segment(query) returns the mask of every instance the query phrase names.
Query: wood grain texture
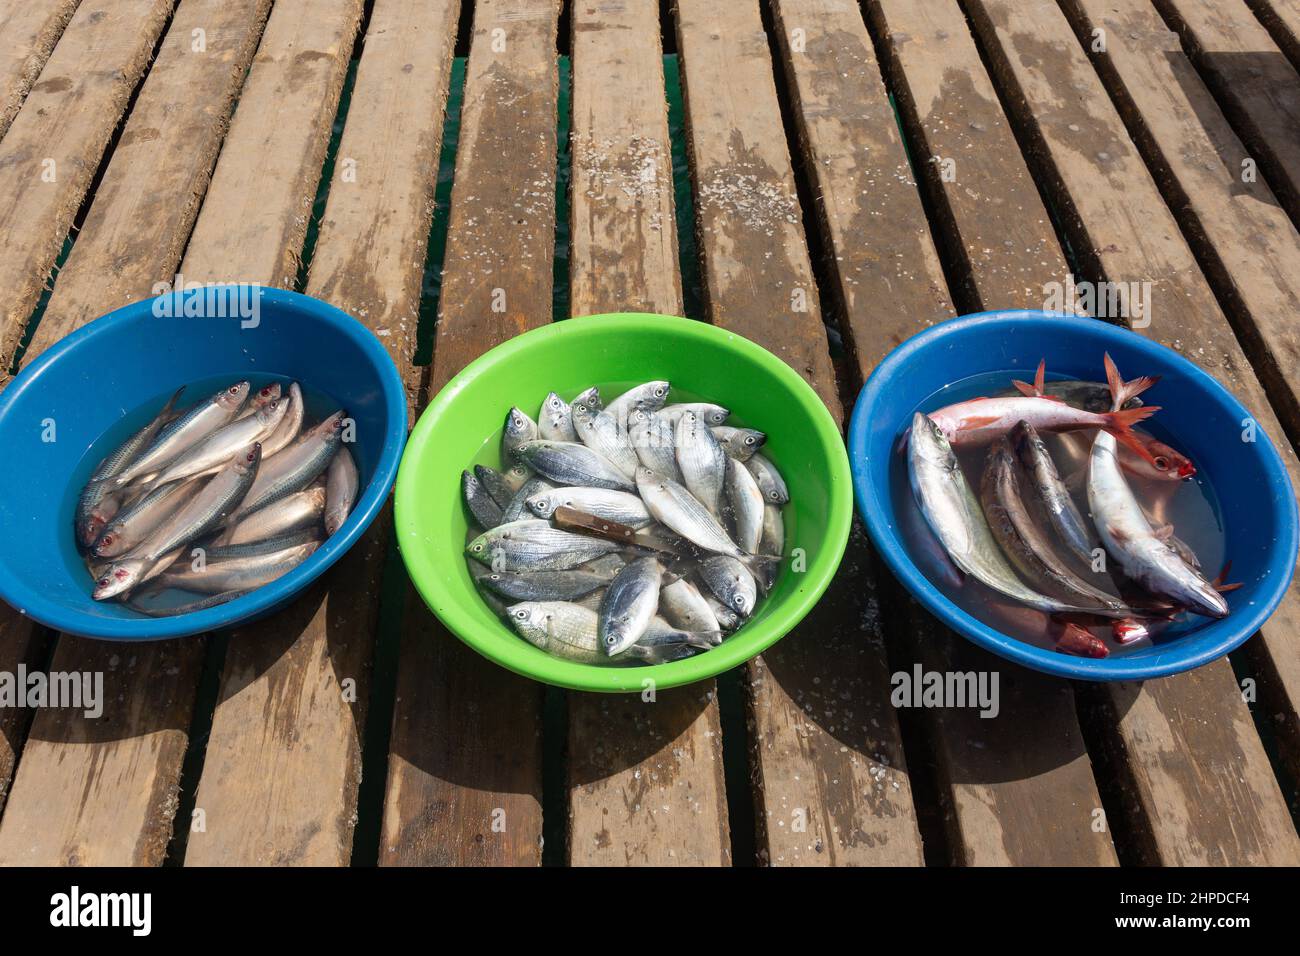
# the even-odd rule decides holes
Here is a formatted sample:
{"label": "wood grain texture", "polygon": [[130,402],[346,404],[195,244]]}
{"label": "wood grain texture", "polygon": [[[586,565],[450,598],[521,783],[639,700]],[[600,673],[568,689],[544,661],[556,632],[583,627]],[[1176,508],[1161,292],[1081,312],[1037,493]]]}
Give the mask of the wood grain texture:
{"label": "wood grain texture", "polygon": [[[869,5],[870,23],[889,54],[889,78],[912,143],[914,164],[925,169],[935,214],[962,287],[953,293],[970,308],[1042,307],[1046,283],[1063,277],[1067,269],[1061,247],[956,4],[882,2]],[[1078,723],[1072,694],[1067,683],[1008,665],[954,636],[909,601],[904,607],[916,651],[929,670],[998,673],[1001,706],[997,718],[981,718],[976,710],[951,708],[928,712],[954,862],[970,865],[1114,865],[1118,860],[1109,834],[1093,828],[1094,815],[1102,805]]]}
{"label": "wood grain texture", "polygon": [[0,258],[0,367],[7,368],[116,126],[150,60],[156,42],[176,0],[85,0],[67,25],[55,49],[0,146],[0,233],[6,237],[6,254]]}
{"label": "wood grain texture", "polygon": [[1261,175],[1253,182],[1242,180],[1243,162],[1251,158],[1172,33],[1146,0],[1063,0],[1063,7],[1079,32],[1106,29],[1108,49],[1094,58],[1132,136],[1222,301],[1242,344],[1292,441],[1300,437],[1300,327],[1293,319],[1300,311],[1300,235]]}
{"label": "wood grain texture", "polygon": [[302,0],[275,6],[240,96],[238,107],[208,190],[208,195],[193,230],[180,270],[186,281],[252,282],[290,288],[294,283],[311,210],[362,9],[362,0]]}
{"label": "wood grain texture", "polygon": [[58,640],[49,670],[103,676],[103,714],[95,720],[80,711],[46,708],[35,715],[0,826],[0,865],[159,866],[164,860],[179,799],[179,780],[202,662],[202,640],[154,642],[132,645],[65,638]]}
{"label": "wood grain texture", "polygon": [[[46,642],[45,630],[6,604],[0,602],[0,672],[16,675],[20,667],[26,667],[29,672],[43,667]],[[3,810],[18,759],[21,753],[32,715],[28,708],[5,706],[0,708],[0,813]]]}
{"label": "wood grain texture", "polygon": [[[133,107],[79,233],[24,356],[25,363],[74,330],[103,313],[154,294],[154,283],[171,282],[201,205],[238,95],[264,26],[271,0],[189,0],[179,8]],[[205,30],[206,50],[193,50],[193,30]]]}
{"label": "wood grain texture", "polygon": [[1296,223],[1300,223],[1300,75],[1242,0],[1153,0],[1166,21],[1179,34],[1190,57],[1217,98],[1229,120],[1263,170],[1273,190]]}
{"label": "wood grain texture", "polygon": [[8,4],[0,14],[0,139],[5,134],[74,12],[80,0],[22,0]]}
{"label": "wood grain texture", "polygon": [[[570,301],[573,315],[639,310],[677,315],[683,311],[674,211],[671,147],[668,131],[658,5],[654,0],[579,0],[573,7],[573,165],[571,205]],[[722,740],[715,682],[711,680],[657,693],[653,702],[636,695],[570,693],[568,699],[569,862],[573,865],[722,865],[731,861],[722,754]]]}
{"label": "wood grain texture", "polygon": [[[500,342],[550,319],[555,219],[558,0],[478,0],[475,7],[429,393],[433,394],[470,361]],[[403,628],[380,850],[381,865],[537,864],[541,861],[541,686],[486,661],[448,633],[409,587]],[[504,312],[492,309],[504,297]]]}
{"label": "wood grain texture", "polygon": [[[186,865],[347,865],[351,852],[381,579],[392,515],[386,510],[348,554],[288,610],[232,633],[196,802],[208,815],[208,831],[190,835]],[[436,184],[429,171],[437,166],[459,0],[379,0],[373,7],[306,291],[331,302],[371,328],[390,351],[413,394],[421,374],[410,362]]]}
{"label": "wood grain texture", "polygon": [[[110,645],[64,637],[56,648],[55,667],[68,670],[104,670],[108,699],[103,720],[91,721],[62,711],[37,714],[5,817],[0,822],[0,856],[35,864],[73,860],[118,865],[162,863],[176,807],[176,791],[206,643],[200,638],[145,645],[112,656]],[[313,172],[303,165],[296,179],[278,183],[286,222],[248,239],[240,261],[205,261],[192,247],[185,257],[192,275],[219,280],[248,279],[274,284],[274,265],[297,253],[301,243],[292,250],[272,246],[296,235],[293,221],[300,209],[311,207],[320,165]],[[210,89],[180,70],[158,74],[168,80],[140,93],[146,116],[170,108],[183,113],[231,107],[223,87]],[[157,250],[119,262],[123,286],[145,294],[158,266],[170,273],[176,260]],[[72,275],[60,307],[72,315],[93,315],[95,288],[79,271],[102,268],[102,262],[88,254]],[[273,14],[258,52],[266,66],[254,66],[251,76],[270,70],[303,49],[293,28],[272,34]],[[228,211],[226,189],[213,181],[199,215],[225,216]],[[236,136],[237,122],[226,143],[238,149],[245,134],[257,142],[259,135],[249,114],[242,114],[249,133]],[[313,142],[322,134],[304,113],[298,135]],[[172,24],[189,40],[191,23],[179,19]],[[138,186],[113,194],[128,203],[138,192]],[[263,116],[263,123],[284,123],[273,111]],[[189,97],[200,94],[218,96],[215,103]],[[109,208],[102,221],[112,223],[118,218]],[[276,11],[294,17],[294,7],[282,6]],[[353,16],[358,11],[352,0],[342,0]],[[286,130],[281,143],[291,146]],[[337,52],[346,62],[347,50]],[[88,234],[93,249],[98,241]]]}
{"label": "wood grain texture", "polygon": [[[1135,330],[1180,351],[1213,374],[1251,408],[1261,426],[1280,439],[1281,430],[1185,240],[1063,14],[1052,0],[968,0],[967,7],[1016,120],[1028,137],[1050,194],[1063,211],[1070,243],[1094,274],[1114,282],[1151,281],[1150,325]],[[1120,771],[1135,790],[1131,806],[1154,862],[1279,862],[1296,859],[1295,833],[1284,801],[1229,665],[1222,661],[1189,675],[1148,682],[1141,687],[1102,687],[1088,699],[1103,698],[1108,713],[1123,719],[1097,724],[1121,760]],[[1278,670],[1266,684],[1292,716],[1299,658],[1296,633],[1300,623],[1300,591],[1294,586],[1255,644],[1277,661]],[[1300,483],[1300,465],[1285,440],[1278,442],[1295,482]],[[1171,751],[1166,744],[1175,738],[1187,744]]]}
{"label": "wood grain texture", "polygon": [[[781,865],[920,863],[921,850],[895,713],[888,706],[888,671],[883,648],[866,623],[874,580],[857,545],[842,564],[830,593],[797,629],[747,667],[761,861]],[[676,25],[682,65],[698,232],[711,322],[755,340],[785,360],[816,390],[838,422],[843,417],[803,229],[773,75],[773,65],[756,0],[721,5],[701,0],[678,0]]]}
{"label": "wood grain texture", "polygon": [[1300,0],[1245,0],[1247,5],[1269,32],[1275,42],[1287,55],[1296,69],[1300,71]]}

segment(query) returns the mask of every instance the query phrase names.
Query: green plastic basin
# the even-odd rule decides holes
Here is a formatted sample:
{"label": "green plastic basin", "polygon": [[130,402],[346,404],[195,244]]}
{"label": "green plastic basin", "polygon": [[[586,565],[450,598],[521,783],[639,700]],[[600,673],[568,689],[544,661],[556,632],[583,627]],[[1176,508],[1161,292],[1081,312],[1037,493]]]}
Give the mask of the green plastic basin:
{"label": "green plastic basin", "polygon": [[[396,481],[395,522],[401,556],[421,597],[447,628],[482,655],[517,673],[554,685],[587,691],[621,692],[673,687],[712,677],[757,655],[790,631],[810,610],[828,586],[845,550],[852,515],[852,487],[846,451],[837,425],[811,387],[780,359],[748,339],[703,323],[676,317],[645,314],[610,314],[561,321],[511,339],[466,367],[437,395],[420,418],[407,444]],[[792,499],[785,508],[786,558],[775,587],[750,621],[720,646],[687,659],[660,665],[596,666],[555,658],[523,640],[480,599],[463,556],[469,520],[459,492],[461,471],[478,463],[500,468],[499,442],[507,410],[514,404],[534,416],[550,389],[567,400],[594,383],[607,402],[635,383],[664,378],[672,384],[671,400],[709,400],[730,408],[733,422],[763,429],[769,436],[764,451],[782,471]]]}

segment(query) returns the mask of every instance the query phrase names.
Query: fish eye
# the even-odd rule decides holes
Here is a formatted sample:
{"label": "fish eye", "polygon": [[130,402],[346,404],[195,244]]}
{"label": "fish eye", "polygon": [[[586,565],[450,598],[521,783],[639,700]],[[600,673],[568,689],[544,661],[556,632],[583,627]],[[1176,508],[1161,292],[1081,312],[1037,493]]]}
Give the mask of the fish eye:
{"label": "fish eye", "polygon": [[101,578],[96,582],[98,586],[103,587],[107,587],[111,583],[111,579],[106,576]]}
{"label": "fish eye", "polygon": [[481,552],[484,546],[480,542],[475,544],[471,545],[471,550],[477,552]]}
{"label": "fish eye", "polygon": [[780,495],[774,490],[769,493],[768,497],[775,502],[779,501]]}
{"label": "fish eye", "polygon": [[1157,468],[1162,471],[1167,470],[1170,466],[1169,460],[1163,456],[1158,456],[1154,459],[1154,463]]}
{"label": "fish eye", "polygon": [[528,618],[528,613],[525,609],[520,609],[515,612],[515,617],[520,620],[524,620]]}
{"label": "fish eye", "polygon": [[605,643],[611,646],[615,644],[617,640],[616,636],[611,634],[606,637]]}
{"label": "fish eye", "polygon": [[756,439],[752,436],[745,436],[744,443],[747,445],[753,445]]}
{"label": "fish eye", "polygon": [[654,395],[657,397],[661,397],[666,394],[666,390],[663,386],[659,386],[654,389]]}
{"label": "fish eye", "polygon": [[235,385],[228,388],[228,393],[232,395],[239,393],[239,386]]}

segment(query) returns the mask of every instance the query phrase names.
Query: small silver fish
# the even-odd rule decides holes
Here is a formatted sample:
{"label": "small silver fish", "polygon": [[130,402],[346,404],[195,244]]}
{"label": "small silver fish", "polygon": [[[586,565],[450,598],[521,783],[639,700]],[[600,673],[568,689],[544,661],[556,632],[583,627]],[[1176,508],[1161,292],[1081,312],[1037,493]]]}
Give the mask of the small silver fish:
{"label": "small silver fish", "polygon": [[639,497],[632,493],[599,488],[566,487],[553,489],[532,495],[527,500],[528,509],[539,518],[551,518],[558,507],[568,507],[593,516],[638,528],[650,523],[652,519],[644,504]]}
{"label": "small silver fish", "polygon": [[341,445],[326,469],[326,505],[324,513],[324,524],[327,535],[334,535],[347,519],[357,498],[359,487],[359,478],[354,459],[347,447]]}
{"label": "small silver fish", "polygon": [[579,568],[570,570],[517,573],[490,571],[477,579],[484,586],[503,597],[516,601],[575,601],[609,584],[617,571],[598,572]]}
{"label": "small silver fish", "polygon": [[675,425],[649,410],[636,409],[628,417],[628,437],[641,463],[656,473],[680,484],[685,481],[676,462]]}
{"label": "small silver fish", "polygon": [[562,531],[539,519],[525,519],[498,526],[478,536],[466,548],[467,556],[490,566],[494,571],[517,572],[568,570],[609,553],[625,550],[624,546],[608,540]]}
{"label": "small silver fish", "polygon": [[626,650],[643,635],[658,607],[663,573],[663,567],[655,557],[643,557],[629,563],[610,581],[600,608],[598,623],[598,635],[602,652],[612,657]]}
{"label": "small silver fish", "polygon": [[760,553],[778,557],[784,556],[785,534],[784,523],[781,506],[769,503],[765,505]]}
{"label": "small silver fish", "polygon": [[501,523],[508,523],[529,517],[528,500],[536,496],[554,490],[554,485],[542,477],[532,477],[514,494],[509,505],[503,510]]}
{"label": "small silver fish", "polygon": [[673,626],[690,631],[721,631],[721,626],[707,601],[695,585],[685,578],[681,578],[661,589],[659,610],[665,619]]}
{"label": "small silver fish", "polygon": [[634,484],[624,473],[602,456],[584,444],[538,440],[524,443],[518,449],[519,456],[534,470],[562,486],[586,486],[629,491],[634,489]]}
{"label": "small silver fish", "polygon": [[318,481],[304,489],[289,495],[249,515],[223,532],[218,540],[224,545],[235,545],[265,540],[320,523],[323,519],[326,502],[326,488]]}
{"label": "small silver fish", "polygon": [[287,408],[275,397],[247,417],[237,419],[217,429],[173,460],[146,484],[146,490],[171,482],[214,472],[241,448],[256,442],[260,443],[272,434],[284,416]]}
{"label": "small silver fish", "polygon": [[281,402],[285,407],[285,413],[279,424],[263,443],[264,459],[269,459],[297,439],[301,431],[305,415],[305,408],[301,389],[297,382],[289,384],[288,393]]}
{"label": "small silver fish", "polygon": [[235,416],[235,421],[250,417],[281,397],[281,386],[278,382],[269,384],[251,394],[246,404]]}
{"label": "small silver fish", "polygon": [[341,445],[346,413],[341,410],[331,415],[309,432],[299,441],[270,460],[258,471],[257,479],[227,523],[232,526],[258,510],[306,487],[325,471],[334,454]]}
{"label": "small silver fish", "polygon": [[753,475],[740,461],[728,458],[725,471],[726,481],[725,489],[735,522],[736,542],[740,549],[751,554],[759,553],[764,530],[765,512],[766,508],[763,495]]}
{"label": "small silver fish", "polygon": [[237,590],[246,591],[261,587],[281,577],[302,563],[317,550],[320,542],[312,541],[268,553],[206,560],[200,568],[186,567],[180,570],[170,569],[156,579],[157,585],[163,588],[176,588],[199,593],[216,594]]}
{"label": "small silver fish", "polygon": [[653,647],[644,647],[634,644],[621,654],[609,658],[599,647],[597,612],[576,604],[563,602],[524,602],[508,608],[508,619],[522,637],[538,648],[558,657],[577,662],[591,664],[614,663],[637,660],[649,663],[660,663],[691,656],[693,649],[683,644],[671,644]]}
{"label": "small silver fish", "polygon": [[754,578],[740,561],[724,555],[717,555],[701,563],[699,570],[700,576],[715,596],[725,605],[742,617],[748,617],[755,609],[757,602],[757,585]]}
{"label": "small silver fish", "polygon": [[727,456],[709,429],[695,413],[688,411],[679,418],[675,433],[675,439],[677,462],[683,476],[685,486],[715,517],[720,514],[721,495],[724,484]]}
{"label": "small silver fish", "polygon": [[250,387],[248,381],[241,381],[224,389],[165,426],[151,445],[125,469],[111,480],[119,487],[164,468],[184,452],[233,419],[247,399]]}
{"label": "small silver fish", "polygon": [[105,559],[117,557],[127,553],[141,543],[171,514],[198,491],[198,482],[179,481],[157,488],[141,497],[129,507],[120,512],[104,529],[95,542],[92,552],[97,558]]}
{"label": "small silver fish", "polygon": [[501,473],[490,467],[482,465],[476,465],[473,470],[475,476],[486,491],[499,508],[503,509],[508,506],[514,494],[517,489],[512,487]]}
{"label": "small silver fish", "polygon": [[484,530],[491,530],[502,523],[502,509],[487,490],[476,475],[467,470],[462,472],[462,496],[472,516]]}
{"label": "small silver fish", "polygon": [[546,396],[539,411],[538,420],[538,436],[544,440],[575,442],[579,440],[573,425],[571,406],[553,391]]}
{"label": "small silver fish", "polygon": [[631,388],[609,403],[605,410],[619,424],[625,423],[629,414],[636,409],[656,411],[663,407],[670,389],[670,383],[666,381],[652,381]]}
{"label": "small silver fish", "polygon": [[575,403],[572,407],[573,425],[580,441],[616,467],[629,479],[633,477],[639,462],[636,450],[632,446],[625,424],[625,419],[616,419],[609,410],[594,410],[581,403]]}
{"label": "small silver fish", "polygon": [[774,504],[783,505],[789,501],[789,493],[786,485],[780,473],[772,462],[761,453],[756,452],[744,463],[754,477],[767,502]]}
{"label": "small silver fish", "polygon": [[715,404],[702,402],[691,403],[678,403],[667,405],[658,413],[659,417],[675,427],[677,422],[682,415],[688,412],[696,414],[709,427],[724,425],[731,412],[726,408]]}

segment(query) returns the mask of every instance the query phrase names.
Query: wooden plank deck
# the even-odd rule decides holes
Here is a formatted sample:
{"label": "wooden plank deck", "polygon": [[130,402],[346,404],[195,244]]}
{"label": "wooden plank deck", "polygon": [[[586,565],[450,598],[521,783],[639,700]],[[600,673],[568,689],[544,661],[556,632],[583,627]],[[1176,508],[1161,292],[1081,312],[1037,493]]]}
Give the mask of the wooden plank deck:
{"label": "wooden plank deck", "polygon": [[[460,368],[496,343],[556,318],[609,311],[688,312],[763,343],[804,376],[838,419],[879,360],[924,326],[979,308],[1042,307],[1049,283],[1076,280],[1152,283],[1149,336],[1187,354],[1237,394],[1278,446],[1300,488],[1300,371],[1297,367],[1300,6],[1293,0],[729,0],[222,0],[33,0],[0,11],[0,292],[0,378],[98,315],[174,279],[250,281],[301,289],[337,304],[377,333],[403,374],[413,416]],[[1261,695],[1250,709],[1228,660],[1145,685],[1074,686],[1031,674],[974,649],[912,604],[856,531],[836,581],[812,616],[760,658],[722,679],[743,698],[732,710],[714,680],[641,699],[548,691],[482,660],[443,629],[400,575],[386,511],[352,552],[288,610],[220,637],[125,647],[54,635],[0,606],[0,665],[104,672],[106,715],[0,709],[0,864],[452,864],[537,865],[1298,864],[1294,785],[1300,777],[1300,584],[1237,657]],[[1000,715],[989,721],[966,709],[898,711],[889,703],[891,674],[915,666],[1000,674]],[[445,133],[456,135],[449,208],[435,210]],[[447,116],[453,58],[467,56],[462,107]],[[572,153],[567,221],[556,221],[563,162]],[[681,129],[671,124],[666,94],[681,67]],[[571,55],[572,103],[560,94],[561,55]],[[405,602],[381,615],[381,593]],[[432,365],[415,356],[432,339]]]}

